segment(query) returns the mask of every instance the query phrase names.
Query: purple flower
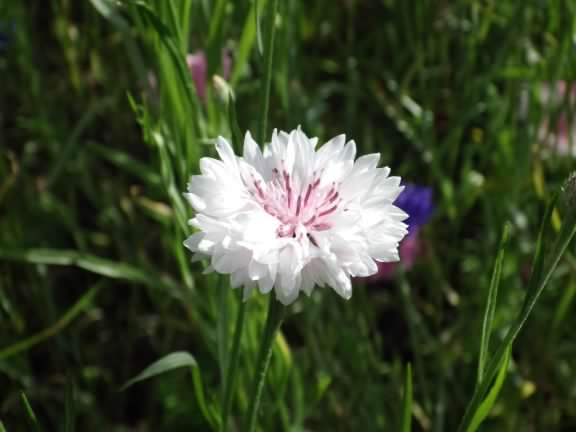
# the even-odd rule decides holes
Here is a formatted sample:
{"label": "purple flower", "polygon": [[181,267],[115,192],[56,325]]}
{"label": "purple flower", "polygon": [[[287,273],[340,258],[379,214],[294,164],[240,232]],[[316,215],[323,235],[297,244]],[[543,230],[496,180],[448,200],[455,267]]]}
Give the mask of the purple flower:
{"label": "purple flower", "polygon": [[[418,257],[422,254],[424,247],[418,233],[420,228],[428,222],[434,211],[433,192],[431,188],[412,184],[406,184],[404,189],[393,204],[405,211],[410,216],[404,222],[408,224],[408,229],[409,233],[400,244],[399,249],[400,260],[404,268],[408,269],[412,267]],[[398,263],[394,262],[388,262],[384,263],[378,263],[378,273],[366,279],[373,281],[389,280],[393,279]]]}
{"label": "purple flower", "polygon": [[12,37],[14,33],[15,27],[14,21],[10,23],[4,22],[0,22],[0,53],[7,51],[12,41]]}
{"label": "purple flower", "polygon": [[405,222],[409,225],[409,229],[410,235],[415,235],[419,228],[428,222],[434,210],[433,195],[432,189],[428,187],[411,184],[406,184],[403,191],[395,201],[395,205],[405,211],[409,216]]}
{"label": "purple flower", "polygon": [[571,118],[570,107],[573,107],[576,101],[576,85],[570,83],[566,81],[561,80],[557,81],[543,83],[540,93],[540,101],[544,109],[550,112],[558,110],[557,116],[545,115],[539,127],[538,136],[539,140],[544,143],[546,147],[560,155],[569,155],[576,156],[576,122]]}
{"label": "purple flower", "polygon": [[[193,79],[198,96],[201,100],[205,100],[206,94],[208,64],[206,56],[203,51],[197,51],[196,53],[186,55],[186,60],[188,67]],[[227,80],[230,75],[232,63],[232,59],[229,50],[222,50],[222,77]]]}

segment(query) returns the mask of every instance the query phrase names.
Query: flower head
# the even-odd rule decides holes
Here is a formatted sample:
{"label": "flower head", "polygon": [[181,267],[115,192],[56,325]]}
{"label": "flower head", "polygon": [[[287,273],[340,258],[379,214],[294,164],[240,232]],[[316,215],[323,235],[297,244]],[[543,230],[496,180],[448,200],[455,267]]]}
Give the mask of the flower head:
{"label": "flower head", "polygon": [[394,204],[403,210],[408,214],[408,218],[406,221],[408,225],[408,229],[411,235],[415,234],[419,228],[428,222],[434,210],[433,193],[431,188],[412,184],[406,184],[404,189],[397,199]]}
{"label": "flower head", "polygon": [[0,21],[0,54],[1,54],[8,50],[9,47],[12,42],[13,37],[15,32],[15,23],[13,22]]}
{"label": "flower head", "polygon": [[[404,189],[397,199],[394,204],[403,210],[409,215],[406,221],[408,225],[409,234],[401,243],[399,248],[400,258],[405,269],[411,268],[418,257],[422,252],[423,248],[419,233],[419,229],[428,222],[434,210],[433,192],[431,188],[412,184],[406,184]],[[378,273],[371,278],[373,280],[388,280],[392,279],[396,270],[396,263],[378,263]]]}
{"label": "flower head", "polygon": [[200,162],[201,175],[192,176],[186,196],[198,214],[189,222],[199,230],[183,243],[200,258],[210,257],[212,270],[231,275],[232,287],[245,286],[245,296],[256,286],[264,294],[274,289],[279,302],[290,304],[302,291],[310,295],[315,285],[329,285],[347,300],[351,295],[351,277],[373,275],[378,269],[376,262],[398,261],[398,244],[408,231],[402,221],[408,216],[393,203],[402,190],[399,177],[389,177],[390,168],[377,168],[380,154],[371,154],[355,159],[356,146],[353,140],[346,143],[344,135],[337,136],[316,150],[317,138],[310,139],[299,128],[289,133],[274,131],[271,142],[262,152],[249,133],[245,136],[243,157],[236,156],[228,142],[219,136],[215,147],[221,159],[203,158]]}
{"label": "flower head", "polygon": [[539,140],[544,143],[548,150],[552,150],[559,155],[566,156],[576,156],[576,124],[570,116],[570,107],[573,107],[576,101],[576,85],[571,84],[561,80],[553,82],[547,82],[543,84],[540,94],[540,101],[544,107],[550,112],[557,111],[556,115],[548,115],[544,117],[539,127],[538,136]]}
{"label": "flower head", "polygon": [[[194,83],[198,95],[201,100],[205,100],[206,96],[207,77],[208,69],[208,61],[204,51],[196,51],[198,52],[186,55],[186,62]],[[229,78],[232,65],[232,60],[230,52],[227,50],[222,50],[222,72],[224,80]]]}

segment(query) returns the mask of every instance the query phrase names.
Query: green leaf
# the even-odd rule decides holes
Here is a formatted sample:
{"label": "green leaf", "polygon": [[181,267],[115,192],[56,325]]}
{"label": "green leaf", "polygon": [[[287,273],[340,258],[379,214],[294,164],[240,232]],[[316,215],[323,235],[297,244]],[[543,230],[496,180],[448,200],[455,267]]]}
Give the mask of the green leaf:
{"label": "green leaf", "polygon": [[174,296],[178,298],[178,288],[174,281],[160,276],[125,263],[121,263],[72,250],[66,250],[38,248],[39,249],[10,249],[0,250],[0,259],[50,265],[75,266],[94,273],[114,279],[121,279],[133,282],[147,285],[153,288],[164,287]]}
{"label": "green leaf", "polygon": [[527,291],[523,307],[524,309],[533,293],[537,288],[542,278],[545,256],[546,250],[545,237],[546,228],[552,216],[554,208],[559,196],[557,192],[548,204],[546,208],[545,214],[541,222],[537,239],[534,256],[532,262],[532,268]]}
{"label": "green leaf", "polygon": [[258,15],[260,10],[265,7],[267,0],[261,0],[253,2],[245,22],[238,49],[235,53],[235,59],[230,81],[232,88],[237,83],[245,68],[257,33],[257,28],[256,24]]}
{"label": "green leaf", "polygon": [[261,28],[260,21],[259,4],[259,0],[254,0],[255,12],[255,16],[256,36],[257,42],[258,54],[262,56],[263,54],[263,45]]}
{"label": "green leaf", "polygon": [[507,222],[504,227],[497,255],[489,288],[485,312],[482,328],[477,379],[477,387],[481,383],[484,371],[489,354],[490,338],[492,332],[495,310],[497,301],[498,289],[501,278],[502,266],[506,245],[508,240],[510,227]]}
{"label": "green leaf", "polygon": [[266,46],[263,61],[264,70],[265,72],[261,79],[260,102],[261,111],[259,116],[260,124],[258,138],[258,143],[263,143],[266,138],[269,114],[270,97],[273,73],[276,27],[276,17],[278,10],[278,0],[272,0],[272,4],[269,8],[268,13],[268,23],[266,38],[267,45]]}
{"label": "green leaf", "polygon": [[139,382],[182,367],[189,367],[192,375],[193,385],[195,396],[201,411],[205,418],[214,428],[220,422],[217,411],[213,407],[207,404],[204,392],[204,388],[197,362],[190,353],[183,351],[179,351],[168,354],[150,365],[137,375],[125,383],[120,389],[120,392]]}
{"label": "green leaf", "polygon": [[74,432],[75,428],[76,408],[76,393],[74,379],[72,374],[68,373],[66,381],[66,388],[65,411],[65,421],[64,432]]}
{"label": "green leaf", "polygon": [[570,208],[568,212],[549,256],[545,260],[545,238],[544,231],[552,213],[557,196],[557,194],[548,205],[546,213],[541,225],[537,246],[533,263],[533,270],[522,309],[500,345],[488,364],[480,385],[476,387],[472,398],[467,407],[462,420],[458,429],[459,432],[467,431],[473,416],[478,410],[480,405],[488,393],[492,382],[496,377],[508,350],[512,350],[512,345],[528,319],[540,296],[550,280],[567,248],[576,233],[576,213]]}
{"label": "green leaf", "polygon": [[0,350],[0,360],[14,355],[27,350],[40,343],[56,335],[64,328],[88,306],[91,304],[98,291],[99,286],[95,286],[83,294],[80,298],[62,317],[51,326],[21,341]]}
{"label": "green leaf", "polygon": [[403,410],[402,419],[402,432],[411,432],[412,416],[413,389],[412,380],[412,374],[411,365],[412,364],[408,363],[406,369],[404,388]]}
{"label": "green leaf", "polygon": [[112,106],[114,101],[110,98],[104,98],[96,104],[85,111],[70,133],[63,148],[59,152],[59,156],[50,171],[47,177],[47,181],[48,185],[53,185],[61,176],[65,169],[69,164],[70,160],[74,160],[82,147],[79,145],[82,135],[95,121],[98,115],[107,110]]}
{"label": "green leaf", "polygon": [[120,15],[118,8],[118,2],[113,0],[90,0],[90,2],[93,6],[103,17],[111,22],[115,25],[121,30],[128,30],[129,26],[126,20]]}
{"label": "green leaf", "polygon": [[494,404],[505,380],[511,356],[511,345],[507,350],[503,361],[493,385],[488,394],[473,415],[470,425],[465,432],[475,432],[488,415]]}
{"label": "green leaf", "polygon": [[118,150],[110,146],[106,146],[95,143],[91,143],[86,147],[97,155],[105,159],[119,168],[138,177],[151,186],[158,186],[161,184],[161,180],[160,176],[143,163],[136,160],[126,153]]}
{"label": "green leaf", "polygon": [[136,376],[126,382],[120,389],[122,391],[136,383],[156,376],[175,369],[184,367],[197,368],[197,363],[193,356],[187,352],[181,351],[174,352],[165,356],[153,363]]}
{"label": "green leaf", "polygon": [[0,421],[0,432],[7,432],[1,420]]}
{"label": "green leaf", "polygon": [[195,88],[183,54],[179,46],[177,37],[164,23],[148,5],[140,0],[131,5],[146,24],[148,28],[154,29],[159,38],[163,50],[168,56],[170,60],[170,65],[175,73],[175,77],[179,84],[178,91],[187,105],[188,110],[182,114],[187,116],[189,125],[196,131],[200,130],[198,110],[198,103]]}
{"label": "green leaf", "polygon": [[28,422],[31,430],[35,432],[41,432],[42,430],[35,414],[24,392],[22,390],[21,395],[21,401],[25,409],[27,417]]}

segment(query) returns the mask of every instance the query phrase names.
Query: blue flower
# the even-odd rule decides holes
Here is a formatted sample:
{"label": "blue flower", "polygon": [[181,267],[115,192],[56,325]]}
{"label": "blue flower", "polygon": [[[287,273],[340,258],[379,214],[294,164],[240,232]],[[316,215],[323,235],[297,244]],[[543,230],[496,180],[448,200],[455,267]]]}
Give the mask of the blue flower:
{"label": "blue flower", "polygon": [[405,221],[409,226],[409,233],[414,234],[420,227],[428,222],[434,211],[433,192],[431,188],[412,184],[404,184],[405,188],[396,200],[394,204],[406,212],[410,217]]}
{"label": "blue flower", "polygon": [[15,26],[13,22],[9,23],[0,21],[0,53],[7,51],[9,46],[12,41],[12,34],[13,36]]}

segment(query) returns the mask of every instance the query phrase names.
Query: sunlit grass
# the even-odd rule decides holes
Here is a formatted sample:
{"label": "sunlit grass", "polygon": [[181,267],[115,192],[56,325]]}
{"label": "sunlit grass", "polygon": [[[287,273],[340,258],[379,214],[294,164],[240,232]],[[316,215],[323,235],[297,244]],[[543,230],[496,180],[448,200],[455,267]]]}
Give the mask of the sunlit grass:
{"label": "sunlit grass", "polygon": [[[218,134],[230,138],[237,150],[242,132],[268,137],[273,127],[289,130],[299,125],[322,140],[342,132],[358,143],[359,153],[377,152],[405,181],[432,187],[437,208],[421,232],[423,251],[411,269],[398,268],[392,281],[356,282],[352,299],[346,302],[326,288],[291,305],[282,332],[274,341],[272,361],[261,403],[260,430],[298,431],[465,430],[482,418],[485,430],[568,430],[575,427],[575,346],[571,339],[576,288],[573,236],[575,210],[551,198],[574,167],[574,156],[554,150],[563,116],[572,130],[574,61],[573,44],[575,6],[573,2],[456,1],[443,4],[431,1],[279,1],[276,17],[271,14],[275,1],[88,1],[55,0],[39,4],[10,0],[0,3],[0,430],[120,431],[125,430],[218,430],[223,402],[230,403],[230,430],[243,430],[252,395],[251,384],[268,299],[256,294],[241,308],[225,277],[202,274],[205,263],[191,263],[181,243],[192,230],[186,223],[192,213],[182,194],[201,157],[214,156],[213,141]],[[199,98],[185,55],[203,50],[208,60],[205,98]],[[235,385],[225,387],[238,314],[245,315]],[[224,101],[211,76],[224,77],[222,50],[233,53],[229,85],[234,97]],[[121,386],[170,353],[180,353],[186,361],[165,362],[122,392]],[[542,95],[562,79],[568,90],[547,102]],[[273,62],[266,56],[272,21],[276,26]],[[506,246],[500,240],[505,225],[508,235]]]}

